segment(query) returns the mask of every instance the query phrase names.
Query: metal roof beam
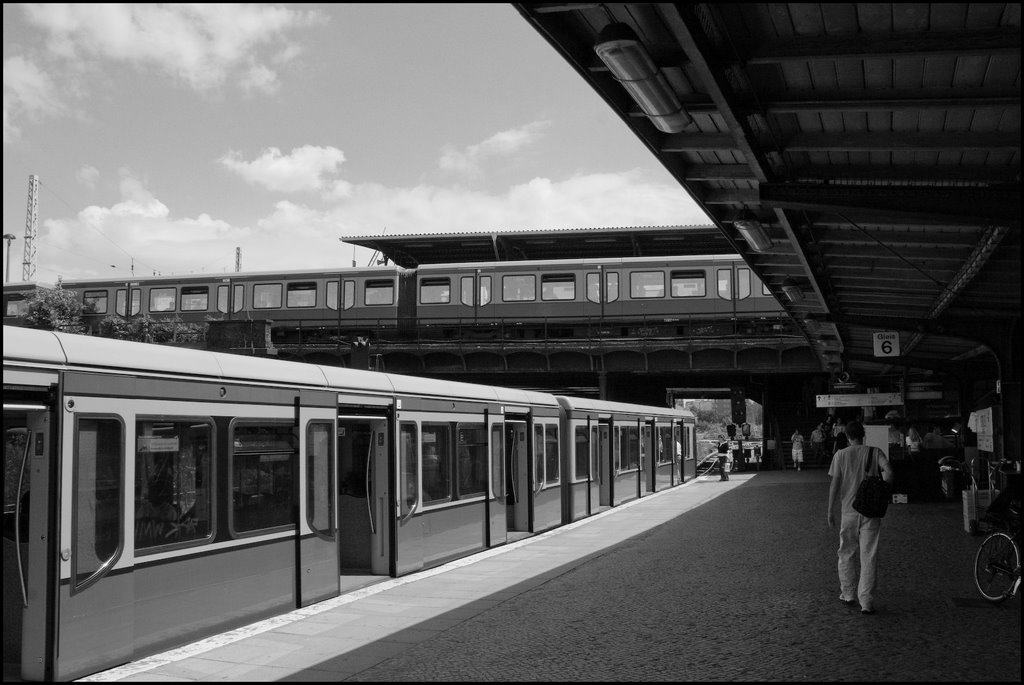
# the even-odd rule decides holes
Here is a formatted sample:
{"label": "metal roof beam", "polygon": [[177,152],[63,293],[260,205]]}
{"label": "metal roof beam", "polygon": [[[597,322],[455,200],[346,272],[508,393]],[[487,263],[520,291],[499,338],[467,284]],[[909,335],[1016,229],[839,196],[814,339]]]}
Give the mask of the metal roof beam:
{"label": "metal roof beam", "polygon": [[[759,137],[749,126],[748,117],[740,112],[732,83],[736,82],[737,71],[714,61],[715,51],[702,26],[702,19],[708,23],[717,23],[713,5],[675,4],[662,4],[658,6],[667,25],[678,37],[691,62],[691,67],[698,75],[702,84],[716,106],[734,141],[731,145],[720,149],[739,148],[756,179],[763,182],[773,176],[772,165],[762,152]],[[699,18],[695,12],[702,12]]]}
{"label": "metal roof beam", "polygon": [[907,56],[949,56],[962,58],[970,56],[1019,55],[1021,44],[1020,27],[1009,26],[1005,28],[986,31],[970,31],[893,34],[874,35],[862,33],[813,37],[788,36],[784,39],[760,45],[747,46],[745,64],[776,64],[784,62],[826,59],[859,58],[883,59]]}
{"label": "metal roof beam", "polygon": [[782,143],[785,152],[801,152],[930,151],[954,151],[960,154],[968,151],[1019,150],[1021,145],[1020,130],[1012,132],[958,132],[954,134],[947,132],[926,133],[906,132],[856,132],[798,133]]}
{"label": "metal roof beam", "polygon": [[868,186],[824,186],[820,184],[785,183],[762,183],[759,188],[761,204],[772,207],[821,211],[866,211],[887,213],[905,218],[919,216],[939,216],[949,220],[956,218],[971,222],[992,223],[1003,221],[1020,223],[1020,188],[931,187],[911,186],[890,187]]}

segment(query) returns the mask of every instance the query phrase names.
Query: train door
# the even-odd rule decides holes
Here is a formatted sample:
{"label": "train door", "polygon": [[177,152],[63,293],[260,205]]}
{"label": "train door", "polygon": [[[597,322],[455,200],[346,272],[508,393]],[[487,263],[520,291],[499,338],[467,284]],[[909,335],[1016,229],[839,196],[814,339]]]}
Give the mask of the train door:
{"label": "train door", "polygon": [[505,462],[504,420],[500,414],[496,416],[488,414],[488,426],[490,457],[490,491],[487,508],[489,530],[488,543],[491,547],[501,545],[507,542],[508,520],[505,492],[506,469]]}
{"label": "train door", "polygon": [[312,407],[302,406],[299,423],[304,428],[300,439],[300,454],[304,454],[306,481],[305,488],[297,488],[296,501],[304,501],[305,516],[297,522],[296,536],[299,558],[298,581],[298,606],[304,606],[336,596],[339,592],[337,525],[334,517],[335,467],[334,453],[335,411],[333,407]]}
{"label": "train door", "polygon": [[388,575],[390,570],[387,470],[389,446],[386,416],[339,416],[337,434],[339,572],[343,575]]}
{"label": "train door", "polygon": [[598,426],[598,465],[600,496],[599,501],[601,506],[612,506],[612,484],[614,477],[614,468],[612,451],[611,430],[610,424],[602,421]]}
{"label": "train door", "polygon": [[55,641],[56,659],[53,676],[55,680],[69,679],[92,672],[106,664],[130,660],[135,630],[135,576],[132,572],[134,535],[129,536],[127,508],[134,499],[134,490],[128,487],[127,456],[130,445],[134,455],[135,433],[134,411],[131,398],[82,396],[76,393],[96,386],[92,374],[66,373],[60,405],[62,428],[57,446],[61,459],[59,479],[59,557],[60,579]]}
{"label": "train door", "polygon": [[52,446],[55,433],[52,409],[44,404],[45,396],[19,398],[17,402],[8,401],[5,387],[4,419],[5,449],[3,530],[3,648],[5,673],[32,680],[54,680],[54,591],[56,584],[54,551],[57,534],[55,456]]}
{"label": "train door", "polygon": [[599,432],[598,425],[588,418],[587,428],[589,436],[588,444],[590,460],[589,471],[588,514],[593,514],[597,512],[600,506],[601,496],[601,485],[603,481],[603,476],[600,466],[601,462],[600,457]]}
{"label": "train door", "polygon": [[530,477],[529,436],[526,420],[505,420],[505,429],[506,511],[508,532],[528,533],[530,529],[529,515],[532,492],[532,482]]}

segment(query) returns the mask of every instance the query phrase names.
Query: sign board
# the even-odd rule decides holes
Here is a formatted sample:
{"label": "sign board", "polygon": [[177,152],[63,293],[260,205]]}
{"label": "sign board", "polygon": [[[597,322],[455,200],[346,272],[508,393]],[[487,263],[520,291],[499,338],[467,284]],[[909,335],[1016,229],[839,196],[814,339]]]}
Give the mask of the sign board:
{"label": "sign board", "polygon": [[875,357],[896,357],[900,356],[900,344],[899,333],[895,331],[886,331],[882,332],[873,332],[873,348]]}
{"label": "sign board", "polygon": [[867,394],[838,394],[816,395],[816,407],[821,408],[858,407],[903,405],[903,399],[901,393],[869,393]]}

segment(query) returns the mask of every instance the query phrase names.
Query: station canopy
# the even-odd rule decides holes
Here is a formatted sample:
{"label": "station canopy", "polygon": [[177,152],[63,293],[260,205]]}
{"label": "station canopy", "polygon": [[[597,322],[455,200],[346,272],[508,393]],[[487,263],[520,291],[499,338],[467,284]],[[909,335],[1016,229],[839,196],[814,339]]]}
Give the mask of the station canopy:
{"label": "station canopy", "polygon": [[697,226],[678,226],[599,228],[572,228],[560,230],[546,230],[446,233],[344,238],[345,242],[378,251],[384,260],[409,269],[424,264],[592,258],[669,256],[732,253],[734,248],[715,225],[708,224]]}

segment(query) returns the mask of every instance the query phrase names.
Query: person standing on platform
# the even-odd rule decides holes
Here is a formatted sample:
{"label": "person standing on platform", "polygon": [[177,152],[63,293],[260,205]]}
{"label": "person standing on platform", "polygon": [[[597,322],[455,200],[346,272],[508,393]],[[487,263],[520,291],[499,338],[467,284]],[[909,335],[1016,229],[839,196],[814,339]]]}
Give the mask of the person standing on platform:
{"label": "person standing on platform", "polygon": [[[831,478],[828,499],[827,522],[830,528],[835,528],[835,510],[838,503],[840,510],[838,572],[841,589],[840,601],[849,607],[860,606],[862,615],[874,615],[874,594],[877,583],[877,557],[881,519],[865,517],[853,509],[854,498],[869,466],[875,461],[883,479],[891,485],[893,481],[893,471],[883,451],[863,444],[865,430],[861,422],[853,421],[846,425],[845,432],[851,445],[838,451],[833,458],[828,474]],[[860,570],[858,581],[858,563]]]}
{"label": "person standing on platform", "polygon": [[849,440],[846,431],[847,424],[841,420],[837,420],[834,429],[834,440],[833,455],[840,450],[849,446]]}
{"label": "person standing on platform", "polygon": [[823,422],[817,425],[812,432],[810,437],[813,457],[817,463],[823,463],[826,452],[825,443],[826,440],[824,424]]}
{"label": "person standing on platform", "polygon": [[800,472],[804,459],[804,455],[803,451],[804,443],[804,438],[797,427],[791,437],[792,447],[792,457],[795,469]]}

